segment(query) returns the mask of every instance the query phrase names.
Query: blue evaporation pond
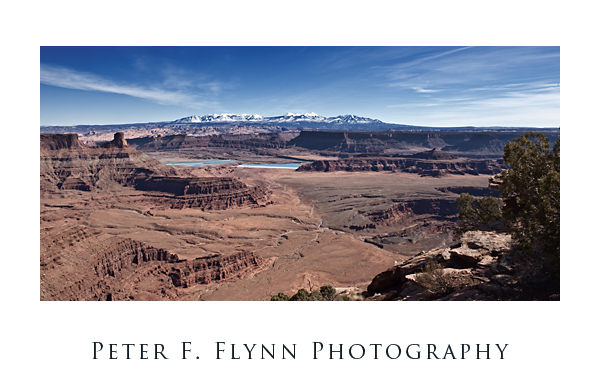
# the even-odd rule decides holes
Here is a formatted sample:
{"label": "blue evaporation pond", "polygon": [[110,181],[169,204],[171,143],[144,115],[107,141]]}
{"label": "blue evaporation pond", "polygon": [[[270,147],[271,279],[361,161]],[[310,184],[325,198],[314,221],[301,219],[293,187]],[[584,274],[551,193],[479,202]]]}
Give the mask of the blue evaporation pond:
{"label": "blue evaporation pond", "polygon": [[265,168],[284,169],[295,169],[299,168],[302,164],[294,163],[287,163],[285,164],[245,164],[239,165],[236,167],[249,168]]}
{"label": "blue evaporation pond", "polygon": [[219,164],[224,163],[228,163],[235,162],[235,160],[199,160],[195,161],[174,162],[164,163],[167,165],[183,165],[193,167],[197,167],[207,165]]}

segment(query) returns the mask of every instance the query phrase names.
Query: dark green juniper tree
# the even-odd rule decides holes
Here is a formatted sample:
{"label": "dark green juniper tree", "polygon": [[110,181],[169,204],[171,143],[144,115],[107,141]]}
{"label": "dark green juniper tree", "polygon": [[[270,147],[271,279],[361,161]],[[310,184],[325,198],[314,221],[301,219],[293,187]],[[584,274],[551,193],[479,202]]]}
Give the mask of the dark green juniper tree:
{"label": "dark green juniper tree", "polygon": [[509,168],[500,175],[501,182],[499,189],[505,204],[502,214],[503,222],[507,229],[517,241],[529,254],[542,260],[555,270],[559,271],[560,259],[560,137],[551,148],[548,138],[540,132],[529,132],[509,142],[504,148],[504,162]]}

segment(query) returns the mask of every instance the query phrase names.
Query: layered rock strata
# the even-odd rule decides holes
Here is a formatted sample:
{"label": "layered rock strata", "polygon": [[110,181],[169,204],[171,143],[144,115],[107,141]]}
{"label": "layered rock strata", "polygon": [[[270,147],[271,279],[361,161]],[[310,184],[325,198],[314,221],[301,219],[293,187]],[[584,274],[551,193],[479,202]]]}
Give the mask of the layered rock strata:
{"label": "layered rock strata", "polygon": [[88,147],[81,143],[76,134],[42,134],[40,145],[40,185],[42,191],[73,190],[90,191],[94,189],[100,190],[110,188],[115,185],[132,186],[138,181],[154,175],[175,175],[175,170],[142,153],[127,146],[122,134],[116,134],[114,140],[101,147]]}
{"label": "layered rock strata", "polygon": [[184,290],[197,284],[208,284],[241,278],[258,271],[267,264],[266,260],[250,252],[241,251],[230,254],[217,254],[192,260],[180,259],[177,255],[132,239],[118,237],[83,226],[70,225],[43,229],[40,236],[41,242],[40,269],[40,300],[175,300],[188,295]]}
{"label": "layered rock strata", "polygon": [[319,171],[323,172],[344,171],[354,172],[361,171],[394,171],[418,174],[422,176],[430,176],[437,177],[450,174],[462,175],[469,174],[473,175],[486,174],[491,175],[496,174],[502,171],[502,166],[497,160],[472,160],[468,159],[446,160],[410,158],[348,158],[350,159],[330,160],[323,160],[304,165],[298,168],[298,171]]}
{"label": "layered rock strata", "polygon": [[123,133],[115,133],[114,140],[97,147],[89,147],[81,143],[76,134],[41,134],[40,157],[40,191],[54,192],[63,190],[98,191],[110,189],[116,186],[127,186],[143,191],[151,192],[149,199],[172,208],[227,209],[225,208],[264,205],[267,201],[267,190],[263,187],[249,187],[234,178],[216,178],[178,177],[174,168],[165,165],[141,152],[131,148],[125,139]]}
{"label": "layered rock strata", "polygon": [[[294,146],[311,150],[315,150],[332,153],[371,153],[375,154],[392,153],[399,151],[408,151],[418,149],[428,149],[435,148],[465,157],[502,157],[504,144],[526,132],[516,131],[487,131],[483,132],[447,131],[396,131],[374,132],[312,131],[303,130],[300,135],[287,143],[288,147]],[[558,132],[545,132],[552,144],[560,134]]]}
{"label": "layered rock strata", "polygon": [[232,135],[206,136],[189,136],[184,134],[159,137],[149,137],[137,138],[130,140],[130,144],[139,151],[162,151],[201,148],[213,148],[243,150],[272,149],[283,149],[286,145],[286,140],[290,137],[285,133],[279,134],[264,134],[256,135],[252,134]]}
{"label": "layered rock strata", "polygon": [[265,205],[267,201],[268,190],[262,186],[248,187],[243,183],[232,178],[221,177],[193,178],[169,177],[160,177],[156,176],[137,181],[135,185],[136,189],[148,192],[158,192],[154,195],[156,203],[161,203],[173,209],[194,208],[207,209],[227,209],[233,207],[256,206]]}
{"label": "layered rock strata", "polygon": [[455,200],[447,199],[420,199],[417,200],[398,203],[386,210],[374,212],[368,215],[371,220],[377,224],[382,225],[391,225],[411,219],[418,215],[434,215],[440,217],[455,215],[458,213]]}

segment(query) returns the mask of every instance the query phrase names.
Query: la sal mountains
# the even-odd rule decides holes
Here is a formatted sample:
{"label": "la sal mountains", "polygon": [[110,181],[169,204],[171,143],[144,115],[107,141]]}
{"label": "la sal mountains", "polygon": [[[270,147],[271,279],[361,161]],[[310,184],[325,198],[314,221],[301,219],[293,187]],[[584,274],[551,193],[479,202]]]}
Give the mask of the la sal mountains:
{"label": "la sal mountains", "polygon": [[[161,130],[153,133],[163,135],[183,133],[203,135],[212,134],[232,134],[266,132],[266,133],[289,132],[295,132],[306,129],[317,130],[362,131],[387,131],[391,130],[404,131],[480,131],[484,130],[503,131],[533,129],[524,127],[499,127],[495,126],[483,127],[464,126],[458,127],[433,127],[388,123],[375,119],[350,114],[331,117],[324,117],[314,113],[288,113],[280,116],[266,117],[255,114],[211,114],[199,116],[195,115],[182,118],[172,121],[144,123],[100,125],[52,126],[40,126],[41,133],[77,133],[84,135],[89,132],[114,132],[126,130],[141,130],[140,138],[145,136],[143,130],[155,129]],[[560,128],[534,128],[540,131],[558,131]]]}
{"label": "la sal mountains", "polygon": [[310,127],[317,125],[326,129],[330,129],[337,126],[353,125],[360,124],[364,126],[372,126],[385,125],[385,123],[379,120],[353,115],[342,115],[334,117],[324,117],[311,112],[300,114],[288,113],[281,116],[267,117],[263,117],[259,115],[237,114],[213,114],[201,116],[193,116],[187,117],[174,121],[174,123],[186,124],[193,123],[240,123],[263,124],[278,124],[305,125]]}

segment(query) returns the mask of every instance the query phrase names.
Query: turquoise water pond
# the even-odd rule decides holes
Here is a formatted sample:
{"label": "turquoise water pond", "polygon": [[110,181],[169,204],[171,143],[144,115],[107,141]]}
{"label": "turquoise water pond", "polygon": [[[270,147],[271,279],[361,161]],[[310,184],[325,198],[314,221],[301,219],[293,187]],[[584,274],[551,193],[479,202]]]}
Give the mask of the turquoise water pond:
{"label": "turquoise water pond", "polygon": [[236,167],[249,168],[264,168],[285,169],[297,169],[302,164],[294,163],[287,163],[283,164],[245,164],[239,165]]}
{"label": "turquoise water pond", "polygon": [[[235,160],[199,160],[195,161],[188,161],[174,162],[164,163],[167,165],[182,165],[192,167],[198,167],[206,165],[210,165],[235,162]],[[273,164],[259,164],[248,163],[236,166],[243,168],[262,168],[285,169],[297,169],[302,164],[295,163]]]}
{"label": "turquoise water pond", "polygon": [[197,167],[207,165],[219,164],[224,163],[228,163],[235,162],[235,160],[198,160],[196,161],[174,162],[164,163],[167,165],[183,165],[193,167]]}

